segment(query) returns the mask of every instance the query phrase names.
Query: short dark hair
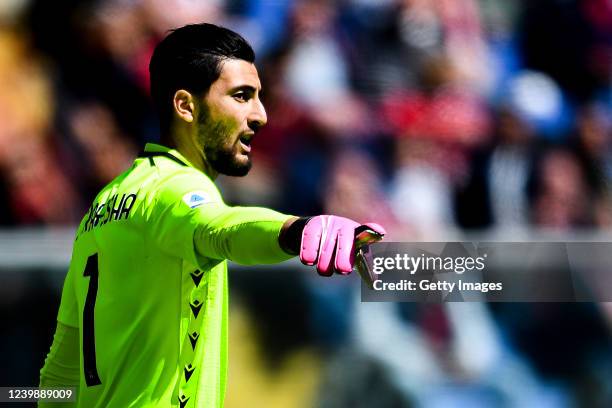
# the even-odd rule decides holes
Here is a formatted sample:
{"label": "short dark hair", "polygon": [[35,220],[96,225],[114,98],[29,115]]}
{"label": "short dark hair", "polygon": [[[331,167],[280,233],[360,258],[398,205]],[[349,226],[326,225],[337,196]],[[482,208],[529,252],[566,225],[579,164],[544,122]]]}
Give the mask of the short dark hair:
{"label": "short dark hair", "polygon": [[187,25],[173,30],[155,47],[149,66],[151,95],[156,109],[159,115],[162,135],[169,130],[172,118],[172,98],[177,90],[184,89],[194,94],[199,95],[206,94],[213,82],[219,78],[223,59],[240,59],[253,63],[255,59],[254,51],[248,42],[240,35],[226,28],[206,23]]}

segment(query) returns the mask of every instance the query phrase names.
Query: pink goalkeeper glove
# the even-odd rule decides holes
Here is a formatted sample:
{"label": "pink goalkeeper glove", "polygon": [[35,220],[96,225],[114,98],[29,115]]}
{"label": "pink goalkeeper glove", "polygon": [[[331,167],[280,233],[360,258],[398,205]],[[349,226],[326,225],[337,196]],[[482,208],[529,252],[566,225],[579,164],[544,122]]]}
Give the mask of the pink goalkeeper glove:
{"label": "pink goalkeeper glove", "polygon": [[[355,230],[360,224],[348,218],[330,215],[322,215],[314,217],[308,221],[303,230],[300,249],[300,260],[307,265],[312,265],[316,263],[318,273],[323,276],[330,276],[336,271],[341,274],[350,274],[354,265],[355,251]],[[374,223],[364,224],[372,230],[384,235],[386,232],[382,226]]]}

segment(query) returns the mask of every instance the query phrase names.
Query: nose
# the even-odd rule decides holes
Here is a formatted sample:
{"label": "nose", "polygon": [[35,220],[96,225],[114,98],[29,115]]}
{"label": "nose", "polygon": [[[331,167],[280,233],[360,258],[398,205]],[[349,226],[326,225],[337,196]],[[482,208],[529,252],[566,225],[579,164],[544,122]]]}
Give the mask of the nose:
{"label": "nose", "polygon": [[252,109],[248,118],[248,125],[252,130],[256,131],[260,128],[266,125],[267,121],[267,115],[264,107],[262,102],[258,99],[254,99],[253,109]]}

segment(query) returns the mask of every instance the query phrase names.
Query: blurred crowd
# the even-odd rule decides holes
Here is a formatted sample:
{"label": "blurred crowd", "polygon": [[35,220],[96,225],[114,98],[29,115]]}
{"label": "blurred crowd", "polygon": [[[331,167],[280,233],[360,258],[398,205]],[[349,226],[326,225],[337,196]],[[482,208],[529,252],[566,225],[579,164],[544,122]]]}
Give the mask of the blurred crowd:
{"label": "blurred crowd", "polygon": [[170,28],[197,21],[214,21],[241,32],[255,46],[270,123],[255,140],[255,168],[247,179],[219,181],[231,203],[267,205],[296,214],[328,212],[382,222],[398,237],[417,237],[450,230],[537,227],[566,229],[610,226],[612,222],[608,181],[612,174],[609,150],[612,68],[612,7],[607,1],[395,0],[291,0],[225,0],[205,1],[114,0],[45,2],[40,0],[10,0],[0,5],[0,184],[2,225],[52,225],[77,223],[98,189],[127,167],[144,143],[158,139],[157,120],[148,97],[148,62],[154,45]]}
{"label": "blurred crowd", "polygon": [[[201,21],[220,23],[243,34],[255,47],[269,123],[254,139],[254,169],[245,179],[220,178],[219,184],[228,203],[267,206],[293,214],[333,213],[385,225],[392,240],[409,241],[443,233],[493,229],[512,231],[536,228],[559,231],[612,227],[612,154],[612,2],[603,0],[114,0],[3,0],[0,4],[0,226],[49,226],[77,224],[99,189],[128,167],[145,142],[158,141],[158,123],[148,95],[148,62],[154,46],[170,28]],[[354,305],[354,288],[335,282],[327,287],[306,278],[296,292],[303,292],[310,310],[300,312],[314,342],[335,353],[325,355],[324,367],[302,356],[310,370],[294,368],[296,379],[303,375],[316,389],[315,370],[331,384],[327,392],[313,392],[320,406],[377,406],[367,398],[385,394],[387,406],[405,406],[410,401],[435,406],[529,406],[563,406],[611,403],[612,361],[606,315],[595,305],[560,306],[456,304],[451,307],[382,304]],[[270,323],[278,332],[299,332],[290,318]],[[264,319],[271,314],[255,312],[262,304],[254,302],[251,319]],[[339,338],[353,346],[338,354]],[[263,298],[275,297],[268,280]]]}

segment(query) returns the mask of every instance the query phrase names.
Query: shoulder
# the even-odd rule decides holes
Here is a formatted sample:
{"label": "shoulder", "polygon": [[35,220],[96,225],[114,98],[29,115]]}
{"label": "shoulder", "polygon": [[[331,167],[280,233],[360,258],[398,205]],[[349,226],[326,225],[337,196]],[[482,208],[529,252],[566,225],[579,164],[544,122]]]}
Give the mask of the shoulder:
{"label": "shoulder", "polygon": [[152,192],[157,201],[168,202],[166,201],[175,202],[182,201],[192,208],[201,204],[212,202],[222,202],[222,197],[217,187],[211,179],[199,170],[189,167],[183,167],[168,174],[160,175]]}

